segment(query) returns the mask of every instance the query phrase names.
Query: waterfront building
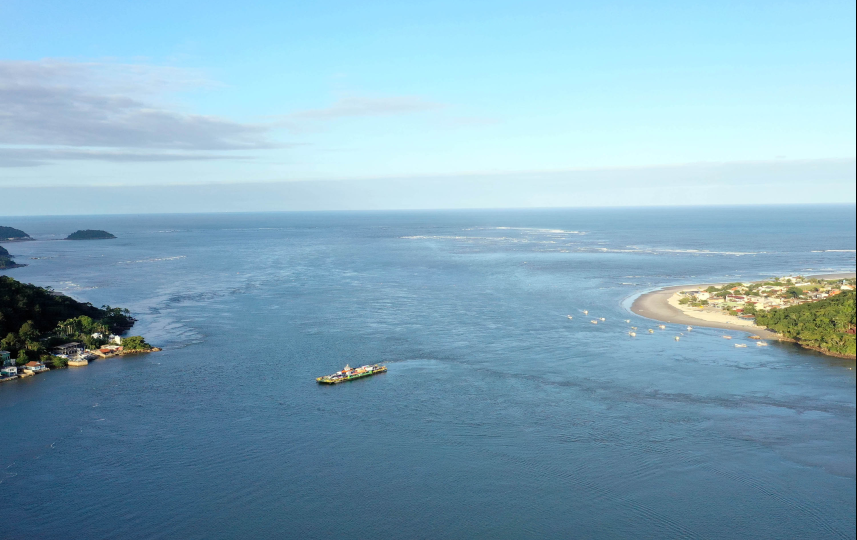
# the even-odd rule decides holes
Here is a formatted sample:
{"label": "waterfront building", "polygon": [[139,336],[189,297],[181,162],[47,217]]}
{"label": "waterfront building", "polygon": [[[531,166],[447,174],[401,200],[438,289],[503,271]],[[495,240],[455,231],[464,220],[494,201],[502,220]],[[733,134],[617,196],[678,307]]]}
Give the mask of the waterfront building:
{"label": "waterfront building", "polygon": [[52,349],[53,354],[59,356],[73,356],[81,353],[84,351],[84,347],[81,343],[77,342],[72,342],[57,346]]}
{"label": "waterfront building", "polygon": [[24,369],[26,369],[35,372],[46,371],[47,369],[43,363],[34,361],[30,361],[24,365]]}

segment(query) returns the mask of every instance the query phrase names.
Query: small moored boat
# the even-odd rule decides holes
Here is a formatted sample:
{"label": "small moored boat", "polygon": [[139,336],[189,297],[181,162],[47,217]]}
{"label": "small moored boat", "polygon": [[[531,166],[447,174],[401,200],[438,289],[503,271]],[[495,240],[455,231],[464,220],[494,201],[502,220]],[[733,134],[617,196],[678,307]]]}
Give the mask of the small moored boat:
{"label": "small moored boat", "polygon": [[735,344],[734,346],[737,348],[745,348],[748,346],[745,344]]}

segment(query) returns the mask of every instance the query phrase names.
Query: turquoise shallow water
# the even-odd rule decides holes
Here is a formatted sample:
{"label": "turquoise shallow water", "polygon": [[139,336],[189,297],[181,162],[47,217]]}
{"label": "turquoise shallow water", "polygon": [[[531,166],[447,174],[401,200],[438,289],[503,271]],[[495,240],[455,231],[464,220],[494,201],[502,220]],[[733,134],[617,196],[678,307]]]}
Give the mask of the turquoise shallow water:
{"label": "turquoise shallow water", "polygon": [[[675,343],[678,326],[630,340],[624,318],[641,327],[657,326],[626,311],[627,299],[645,289],[688,282],[755,279],[776,274],[855,271],[855,207],[810,207],[193,215],[42,218],[5,218],[1,223],[25,229],[39,241],[5,245],[27,267],[7,272],[18,280],[51,286],[81,300],[129,307],[140,320],[134,329],[165,349],[162,353],[96,362],[86,368],[63,370],[0,386],[0,537],[16,538],[853,538],[855,533],[855,380],[853,364],[784,345],[736,350],[717,330],[697,328]],[[319,387],[313,379],[345,365],[385,361],[389,373],[332,387]],[[104,228],[120,237],[113,241],[76,242],[55,241],[80,228]],[[581,310],[607,320],[593,326]]]}

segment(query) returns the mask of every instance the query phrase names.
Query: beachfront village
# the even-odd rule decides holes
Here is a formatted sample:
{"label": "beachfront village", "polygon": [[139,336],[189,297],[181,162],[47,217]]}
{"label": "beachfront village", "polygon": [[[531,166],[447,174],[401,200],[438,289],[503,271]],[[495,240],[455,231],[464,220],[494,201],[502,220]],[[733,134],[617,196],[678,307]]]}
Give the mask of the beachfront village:
{"label": "beachfront village", "polygon": [[731,283],[720,286],[710,286],[702,290],[688,290],[679,292],[679,304],[691,307],[721,310],[742,318],[754,318],[756,311],[768,311],[774,308],[781,308],[823,300],[855,289],[855,279],[828,279],[806,278],[802,276],[784,276],[763,282],[745,283]]}

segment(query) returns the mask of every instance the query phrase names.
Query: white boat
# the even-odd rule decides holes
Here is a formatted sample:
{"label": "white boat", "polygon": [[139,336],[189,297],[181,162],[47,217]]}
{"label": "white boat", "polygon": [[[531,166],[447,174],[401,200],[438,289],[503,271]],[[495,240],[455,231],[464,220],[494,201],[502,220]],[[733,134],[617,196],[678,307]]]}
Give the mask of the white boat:
{"label": "white boat", "polygon": [[588,310],[583,310],[583,313],[586,315],[588,315]]}
{"label": "white boat", "polygon": [[745,344],[735,344],[735,347],[738,348],[745,348],[748,346]]}
{"label": "white boat", "polygon": [[760,346],[765,346],[769,345],[767,343],[762,341],[759,341],[755,343],[757,344],[755,345]]}
{"label": "white boat", "polygon": [[624,322],[628,323],[632,322],[630,320],[625,320]]}
{"label": "white boat", "polygon": [[632,326],[632,328],[631,326],[632,330],[636,330],[639,328],[635,327]]}
{"label": "white boat", "polygon": [[654,332],[654,330],[652,329],[648,329],[648,333],[653,334]]}
{"label": "white boat", "polygon": [[664,329],[666,328],[665,325],[659,325],[658,328],[663,330]]}
{"label": "white boat", "polygon": [[591,320],[590,322],[593,324],[597,324],[599,322],[596,320]]}
{"label": "white boat", "polygon": [[678,337],[677,335],[675,338],[675,341],[679,341],[680,339],[679,335]]}
{"label": "white boat", "polygon": [[730,336],[725,335],[721,337],[724,339],[732,339],[732,337]]}
{"label": "white boat", "polygon": [[692,326],[687,326],[687,331],[691,331],[692,330]]}
{"label": "white boat", "polygon": [[573,316],[571,315],[567,315],[568,320],[569,319],[573,319]]}
{"label": "white boat", "polygon": [[603,318],[600,318],[601,321],[605,321],[606,319],[602,317]]}
{"label": "white boat", "polygon": [[632,331],[630,333],[629,331],[629,336],[634,337],[636,336],[636,333]]}

